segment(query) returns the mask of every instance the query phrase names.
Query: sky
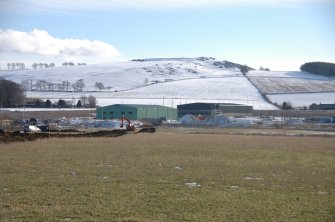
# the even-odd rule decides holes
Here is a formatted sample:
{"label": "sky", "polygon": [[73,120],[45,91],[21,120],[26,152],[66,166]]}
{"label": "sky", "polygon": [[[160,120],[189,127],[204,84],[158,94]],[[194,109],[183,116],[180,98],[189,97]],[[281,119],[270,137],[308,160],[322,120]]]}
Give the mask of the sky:
{"label": "sky", "polygon": [[0,69],[7,69],[7,62],[24,62],[29,69],[34,62],[50,63],[54,62],[58,67],[64,62],[85,63],[89,64],[106,63],[142,58],[163,58],[208,56],[214,57],[218,60],[225,60],[248,65],[257,69],[261,66],[269,68],[274,71],[289,71],[298,70],[303,63],[312,61],[335,62],[335,0],[159,0],[106,0],[99,2],[95,0],[0,0]]}

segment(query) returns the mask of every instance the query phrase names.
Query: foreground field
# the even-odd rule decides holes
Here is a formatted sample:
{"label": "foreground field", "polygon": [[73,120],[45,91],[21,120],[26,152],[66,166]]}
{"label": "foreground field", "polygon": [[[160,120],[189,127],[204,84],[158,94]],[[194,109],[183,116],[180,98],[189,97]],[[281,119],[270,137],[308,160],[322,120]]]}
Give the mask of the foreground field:
{"label": "foreground field", "polygon": [[154,134],[136,134],[113,138],[97,138],[53,139],[22,143],[0,144],[0,221],[335,221],[335,214],[335,157],[334,138],[230,135],[182,132],[184,131],[161,130]]}

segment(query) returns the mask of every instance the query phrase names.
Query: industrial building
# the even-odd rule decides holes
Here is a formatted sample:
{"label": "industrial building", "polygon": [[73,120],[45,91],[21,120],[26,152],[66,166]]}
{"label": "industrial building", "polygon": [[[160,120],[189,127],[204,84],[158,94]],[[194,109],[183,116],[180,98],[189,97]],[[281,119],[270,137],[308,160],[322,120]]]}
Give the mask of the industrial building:
{"label": "industrial building", "polygon": [[96,119],[119,119],[123,116],[131,120],[144,119],[151,120],[177,120],[177,109],[158,105],[144,105],[124,104],[109,105],[111,106],[100,107],[96,109]]}
{"label": "industrial building", "polygon": [[228,103],[192,103],[188,104],[177,105],[178,113],[178,117],[181,117],[187,114],[195,115],[196,116],[200,115],[205,116],[215,115],[236,116],[244,116],[251,115],[253,110],[252,106],[238,104]]}
{"label": "industrial building", "polygon": [[319,105],[315,104],[313,104],[308,108],[311,110],[335,110],[335,103],[333,104],[317,104]]}

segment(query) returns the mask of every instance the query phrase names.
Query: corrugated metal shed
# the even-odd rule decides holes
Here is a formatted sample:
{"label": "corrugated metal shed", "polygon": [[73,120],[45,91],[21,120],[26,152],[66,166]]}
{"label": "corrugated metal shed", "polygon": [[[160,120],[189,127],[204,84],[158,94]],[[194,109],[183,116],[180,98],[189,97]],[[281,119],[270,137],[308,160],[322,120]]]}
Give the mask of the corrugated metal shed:
{"label": "corrugated metal shed", "polygon": [[119,119],[123,116],[127,117],[127,118],[132,120],[141,119],[149,119],[172,120],[177,120],[177,109],[172,108],[158,105],[152,105],[130,104],[116,104],[113,105],[102,107],[97,108],[96,112],[97,116],[97,119]]}
{"label": "corrugated metal shed", "polygon": [[242,115],[251,114],[252,112],[252,106],[238,104],[230,103],[192,103],[188,104],[177,105],[178,111],[178,116],[181,117],[187,114],[198,115],[208,116],[209,115],[220,115],[218,114],[227,115],[237,115],[244,114]]}

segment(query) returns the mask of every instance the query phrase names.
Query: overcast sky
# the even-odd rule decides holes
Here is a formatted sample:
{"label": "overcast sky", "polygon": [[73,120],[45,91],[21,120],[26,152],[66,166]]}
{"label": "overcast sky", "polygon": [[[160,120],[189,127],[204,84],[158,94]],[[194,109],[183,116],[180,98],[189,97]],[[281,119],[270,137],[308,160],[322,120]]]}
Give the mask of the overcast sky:
{"label": "overcast sky", "polygon": [[91,0],[74,0],[70,1],[60,0],[0,0],[0,69],[7,69],[7,62],[23,62],[30,66],[34,62],[54,62],[58,65],[65,61],[84,62],[89,64],[102,63],[139,58],[168,57],[189,57],[208,56],[248,65],[257,68],[261,66],[268,67],[272,70],[298,70],[302,63],[312,61],[318,61],[335,62],[335,1],[331,0],[178,0],[105,0],[100,2]]}

